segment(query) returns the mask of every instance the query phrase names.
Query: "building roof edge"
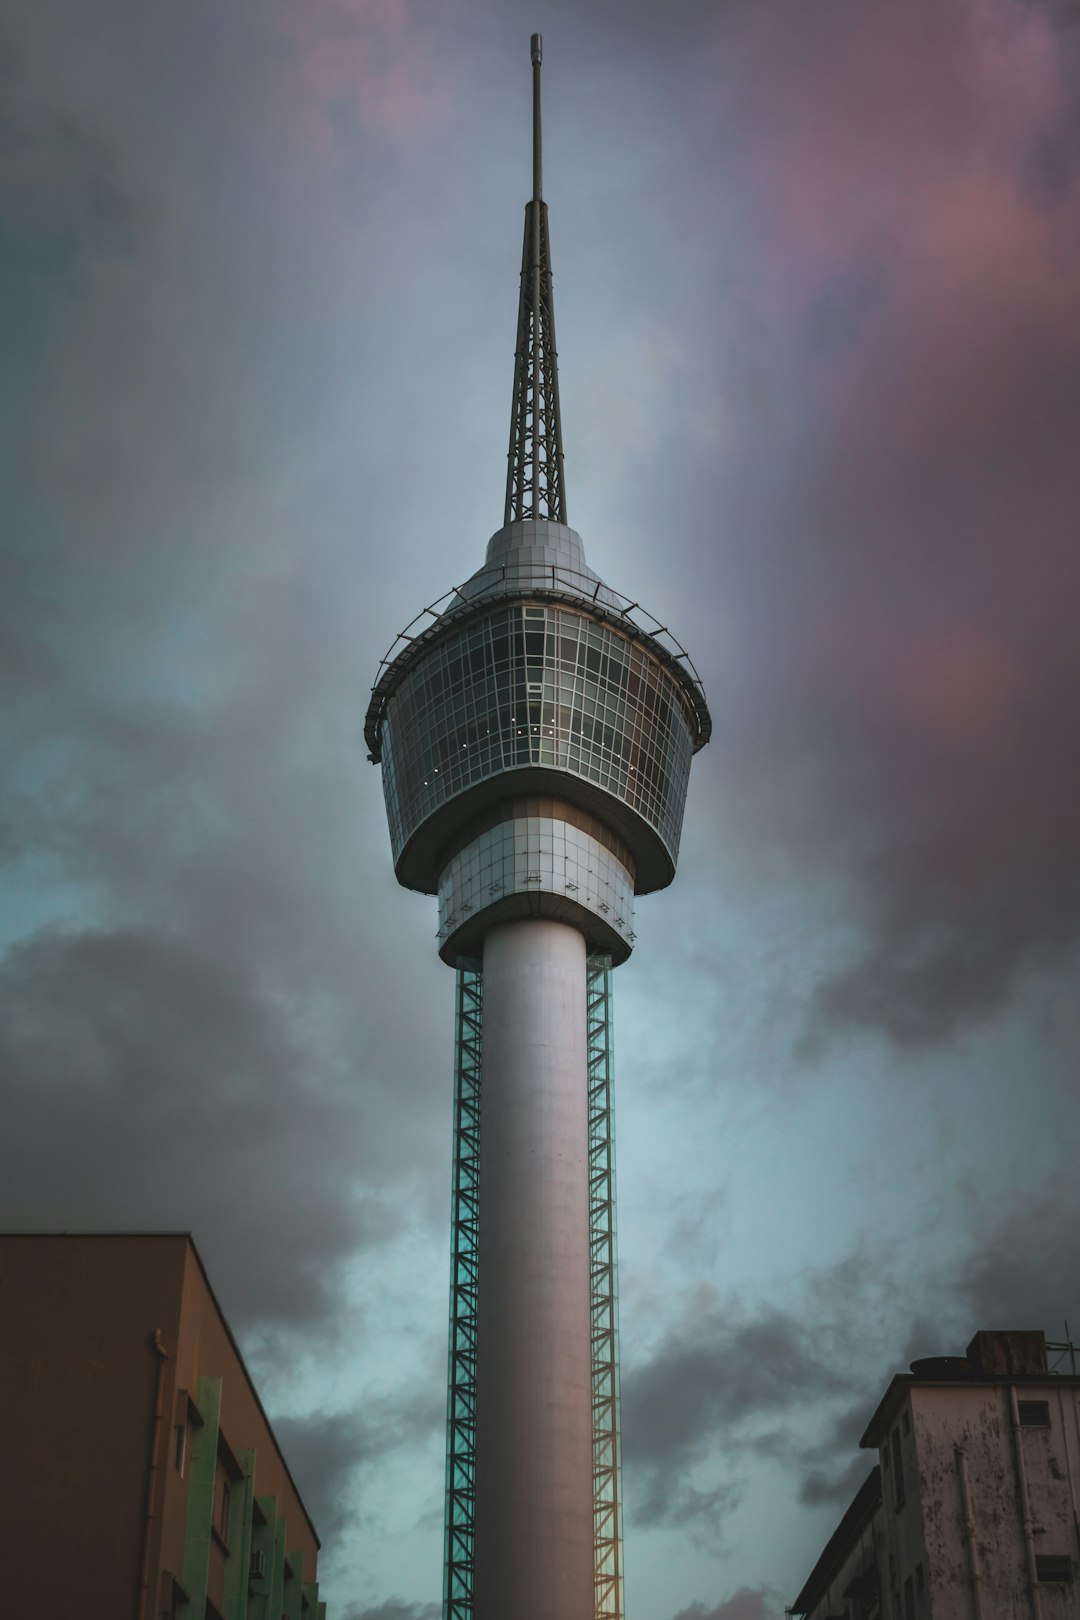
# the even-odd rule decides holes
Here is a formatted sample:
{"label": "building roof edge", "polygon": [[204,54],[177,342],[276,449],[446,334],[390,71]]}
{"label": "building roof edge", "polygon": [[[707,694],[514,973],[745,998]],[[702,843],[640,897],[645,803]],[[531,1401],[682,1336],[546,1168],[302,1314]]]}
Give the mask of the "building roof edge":
{"label": "building roof edge", "polygon": [[880,1465],[875,1464],[859,1487],[828,1541],[794,1602],[785,1612],[791,1615],[805,1615],[812,1607],[826,1587],[835,1570],[841,1563],[846,1549],[870,1519],[882,1497]]}
{"label": "building roof edge", "polygon": [[[210,1297],[220,1317],[221,1321],[260,1414],[265,1422],[269,1433],[317,1547],[321,1551],[322,1544],[305,1502],[263,1403],[227,1317],[210,1280],[202,1257],[191,1233],[180,1233],[160,1234],[164,1236],[180,1236],[186,1238]],[[128,1235],[155,1236],[159,1234],[150,1233]]]}
{"label": "building roof edge", "polygon": [[979,1373],[960,1378],[909,1373],[895,1374],[878,1403],[859,1441],[860,1449],[878,1449],[883,1433],[890,1425],[900,1389],[934,1387],[948,1389],[979,1387],[985,1388],[1014,1385],[1056,1388],[1069,1387],[1080,1388],[1080,1373],[1048,1371],[1042,1372],[1019,1371],[1010,1373]]}
{"label": "building roof edge", "polygon": [[5,1229],[0,1232],[0,1238],[65,1238],[78,1240],[127,1239],[182,1240],[190,1248],[208,1293],[221,1321],[228,1339],[289,1480],[316,1544],[320,1551],[322,1546],[319,1536],[260,1396],[228,1319],[210,1280],[204,1262],[190,1229],[89,1230]]}

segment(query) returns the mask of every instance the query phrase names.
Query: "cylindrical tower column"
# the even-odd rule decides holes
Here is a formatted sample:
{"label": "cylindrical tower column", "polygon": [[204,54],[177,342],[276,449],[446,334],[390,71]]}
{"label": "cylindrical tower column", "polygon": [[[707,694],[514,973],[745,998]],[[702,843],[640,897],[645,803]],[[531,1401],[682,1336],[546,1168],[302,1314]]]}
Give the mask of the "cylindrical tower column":
{"label": "cylindrical tower column", "polygon": [[586,995],[586,942],[579,930],[562,922],[535,918],[498,924],[487,933],[483,947],[483,1013],[477,1383],[475,1620],[593,1620],[594,1600]]}

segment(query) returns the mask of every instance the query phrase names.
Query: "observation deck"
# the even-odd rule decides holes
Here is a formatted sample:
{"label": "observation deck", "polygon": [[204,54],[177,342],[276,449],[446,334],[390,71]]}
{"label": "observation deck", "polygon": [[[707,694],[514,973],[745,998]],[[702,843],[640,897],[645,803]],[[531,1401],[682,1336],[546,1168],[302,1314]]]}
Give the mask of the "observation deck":
{"label": "observation deck", "polygon": [[588,567],[577,531],[550,519],[511,522],[492,535],[483,567],[420,614],[399,636],[380,665],[364,727],[370,758],[380,762],[396,873],[403,885],[440,896],[439,952],[452,964],[475,951],[485,928],[510,916],[543,915],[575,923],[591,945],[624,961],[633,945],[632,897],[665,887],[674,877],[691,756],[708,741],[711,723],[700,678],[678,640],[636,602],[612,590]]}

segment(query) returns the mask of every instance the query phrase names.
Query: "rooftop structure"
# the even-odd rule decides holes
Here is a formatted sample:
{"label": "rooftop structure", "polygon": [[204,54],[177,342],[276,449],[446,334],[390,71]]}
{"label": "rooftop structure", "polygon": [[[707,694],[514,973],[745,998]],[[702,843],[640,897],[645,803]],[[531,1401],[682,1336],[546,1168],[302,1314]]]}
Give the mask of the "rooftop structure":
{"label": "rooftop structure", "polygon": [[541,188],[540,35],[533,40],[533,189],[526,207],[504,513],[479,570],[422,612],[395,643],[379,669],[364,727],[371,760],[381,763],[395,869],[402,885],[438,896],[437,950],[458,975],[445,1578],[445,1620],[614,1620],[623,1613],[610,973],[634,948],[634,897],[666,886],[674,878],[691,758],[709,738],[710,718],[700,682],[684,649],[657,620],[604,583],[587,565],[580,536],[568,526],[547,209]]}
{"label": "rooftop structure", "polygon": [[837,1527],[788,1613],[816,1620],[1063,1620],[1080,1613],[1080,1522],[1077,1517],[1080,1476],[1080,1380],[1075,1349],[1070,1343],[1048,1344],[1040,1331],[976,1333],[964,1356],[925,1358],[892,1379],[861,1438],[861,1447],[877,1451],[878,1460]]}

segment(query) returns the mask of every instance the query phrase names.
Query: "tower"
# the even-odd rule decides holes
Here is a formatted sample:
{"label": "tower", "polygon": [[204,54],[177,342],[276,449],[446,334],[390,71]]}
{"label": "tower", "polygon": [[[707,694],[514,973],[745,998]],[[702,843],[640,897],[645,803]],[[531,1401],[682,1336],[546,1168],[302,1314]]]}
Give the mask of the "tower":
{"label": "tower", "polygon": [[457,1006],[444,1620],[622,1620],[622,1570],[610,972],[632,952],[634,897],[667,886],[674,877],[691,756],[708,741],[711,724],[702,687],[686,652],[659,622],[603,583],[587,564],[579,535],[567,525],[547,209],[541,194],[540,35],[533,40],[533,194],[526,205],[504,518],[477,573],[417,616],[381,664],[364,727],[371,760],[381,764],[396,875],[403,886],[438,895],[438,953],[457,973]]}

